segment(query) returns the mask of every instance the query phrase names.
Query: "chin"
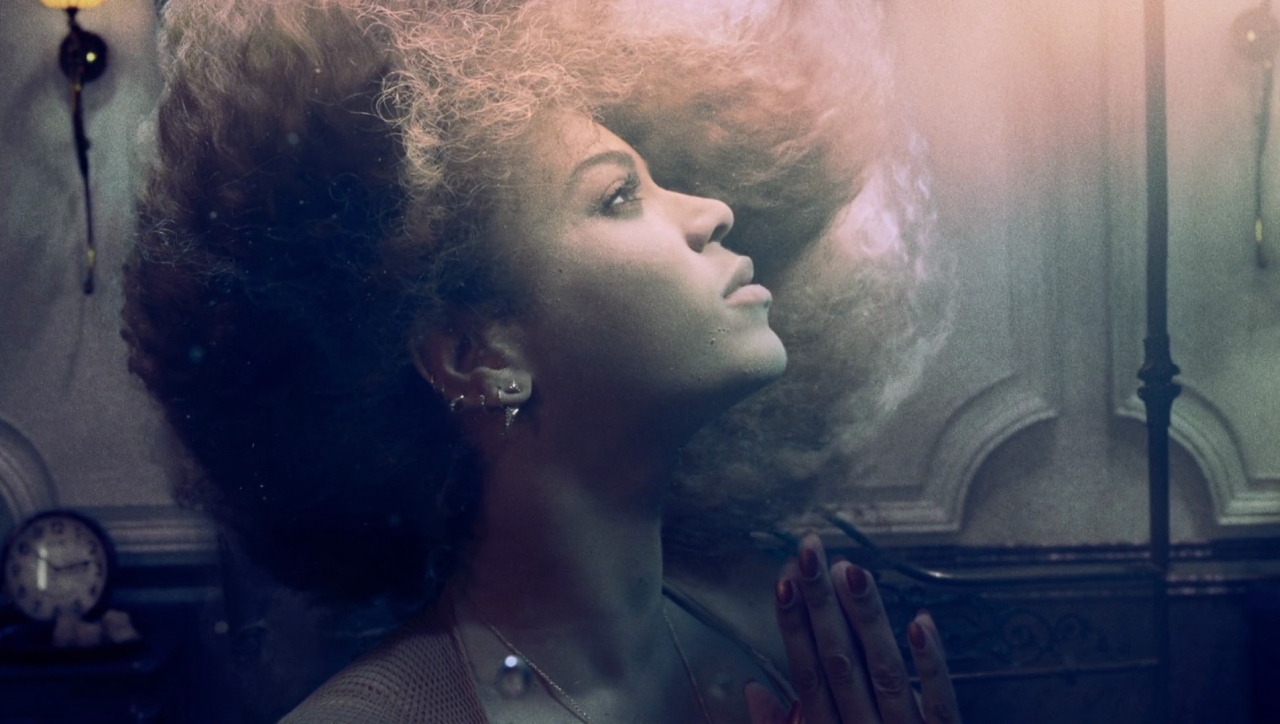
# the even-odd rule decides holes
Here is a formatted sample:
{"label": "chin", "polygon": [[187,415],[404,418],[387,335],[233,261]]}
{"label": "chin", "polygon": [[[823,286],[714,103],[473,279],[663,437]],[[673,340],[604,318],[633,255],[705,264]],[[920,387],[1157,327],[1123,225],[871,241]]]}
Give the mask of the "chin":
{"label": "chin", "polygon": [[750,365],[749,373],[751,377],[760,380],[761,385],[767,384],[781,377],[787,368],[788,358],[785,347],[779,337],[770,329],[767,338],[761,339],[759,343],[759,349],[754,350],[755,363]]}
{"label": "chin", "polygon": [[699,381],[681,386],[679,392],[669,400],[672,404],[668,421],[679,420],[689,436],[756,392],[780,378],[786,370],[788,359],[784,344],[770,329],[767,335],[759,335],[730,358],[721,357],[714,366],[720,367],[720,372],[700,375]]}
{"label": "chin", "polygon": [[787,352],[780,339],[771,330],[767,337],[762,337],[744,357],[737,378],[728,395],[726,408],[739,402],[746,397],[780,378],[786,370],[788,361]]}

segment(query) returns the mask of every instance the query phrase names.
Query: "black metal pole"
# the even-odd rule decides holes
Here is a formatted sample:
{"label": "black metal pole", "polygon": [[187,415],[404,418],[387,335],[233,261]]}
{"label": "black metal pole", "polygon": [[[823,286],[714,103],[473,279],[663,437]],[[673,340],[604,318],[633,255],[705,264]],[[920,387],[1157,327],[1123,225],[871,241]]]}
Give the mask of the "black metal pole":
{"label": "black metal pole", "polygon": [[1153,722],[1167,724],[1170,716],[1170,632],[1168,603],[1169,529],[1169,428],[1173,401],[1181,387],[1172,380],[1180,371],[1172,360],[1167,325],[1168,193],[1164,0],[1146,0],[1144,9],[1146,90],[1147,198],[1147,332],[1144,342],[1145,360],[1137,376],[1143,383],[1137,392],[1146,406],[1148,439],[1150,557],[1153,587],[1153,625],[1157,661],[1153,691]]}

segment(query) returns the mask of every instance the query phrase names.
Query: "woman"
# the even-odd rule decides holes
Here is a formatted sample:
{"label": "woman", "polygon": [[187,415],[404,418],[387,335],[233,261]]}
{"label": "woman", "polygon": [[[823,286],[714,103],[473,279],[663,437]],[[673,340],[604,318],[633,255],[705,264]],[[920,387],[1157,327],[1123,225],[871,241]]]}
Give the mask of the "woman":
{"label": "woman", "polygon": [[[788,716],[786,683],[772,681],[766,662],[663,596],[662,497],[677,451],[701,425],[782,373],[787,355],[768,323],[769,292],[753,282],[753,262],[727,248],[734,213],[723,202],[661,187],[636,149],[600,120],[625,132],[648,73],[660,64],[701,58],[727,69],[744,44],[701,47],[675,35],[622,33],[607,8],[571,2],[415,2],[392,0],[169,1],[165,7],[165,90],[157,116],[158,157],[141,202],[143,233],[128,266],[126,318],[132,368],[146,383],[201,471],[187,488],[239,537],[251,554],[290,586],[345,600],[390,593],[417,598],[423,614],[324,685],[288,717],[288,721],[774,721]],[[869,576],[844,562],[828,569],[816,539],[808,538],[776,589],[780,627],[808,721],[922,721]],[[792,172],[763,176],[773,181],[815,175],[841,189],[808,211],[805,223],[820,230],[852,190],[847,168],[792,146],[757,163]],[[936,630],[922,616],[911,635],[931,722],[955,720]],[[762,81],[741,87],[778,102],[799,86]]]}

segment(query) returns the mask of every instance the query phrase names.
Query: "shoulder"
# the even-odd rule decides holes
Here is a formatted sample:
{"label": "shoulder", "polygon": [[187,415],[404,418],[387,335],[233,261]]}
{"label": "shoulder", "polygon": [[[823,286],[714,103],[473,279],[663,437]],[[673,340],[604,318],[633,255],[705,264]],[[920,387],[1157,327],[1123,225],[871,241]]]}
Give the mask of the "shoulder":
{"label": "shoulder", "polygon": [[487,721],[475,689],[469,666],[451,624],[432,611],[407,624],[325,683],[282,720],[282,724],[390,724],[407,721],[458,724],[482,724]]}

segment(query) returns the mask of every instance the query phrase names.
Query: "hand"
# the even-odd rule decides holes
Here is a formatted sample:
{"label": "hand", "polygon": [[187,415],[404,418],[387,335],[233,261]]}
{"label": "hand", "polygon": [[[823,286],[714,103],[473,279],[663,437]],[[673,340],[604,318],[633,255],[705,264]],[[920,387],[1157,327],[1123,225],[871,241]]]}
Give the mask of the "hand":
{"label": "hand", "polygon": [[92,560],[88,559],[60,566],[49,564],[49,567],[55,572],[61,573],[75,568],[88,566],[92,564]]}
{"label": "hand", "polygon": [[939,635],[929,614],[922,612],[908,625],[908,639],[921,686],[918,698],[910,683],[906,667],[894,638],[874,579],[864,570],[844,560],[828,568],[819,538],[809,533],[800,544],[799,561],[788,561],[776,586],[776,615],[786,648],[793,681],[800,699],[788,712],[762,684],[748,684],[746,695],[753,724],[924,724],[959,724],[960,718]]}

